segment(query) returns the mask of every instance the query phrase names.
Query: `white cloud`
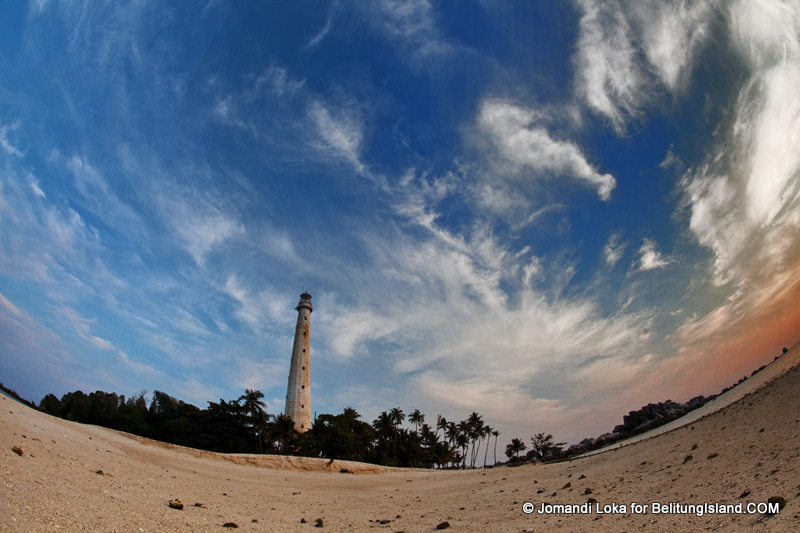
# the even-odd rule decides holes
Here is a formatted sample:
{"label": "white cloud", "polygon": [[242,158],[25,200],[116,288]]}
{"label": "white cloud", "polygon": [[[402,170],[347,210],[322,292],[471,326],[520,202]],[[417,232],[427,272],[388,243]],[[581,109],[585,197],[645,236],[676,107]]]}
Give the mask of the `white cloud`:
{"label": "white cloud", "polygon": [[313,36],[305,46],[306,49],[314,48],[323,40],[330,30],[331,26],[332,14],[332,10],[329,10],[325,23],[319,32]]}
{"label": "white cloud", "polygon": [[696,53],[709,38],[710,26],[717,11],[717,2],[704,0],[687,2],[681,0],[652,2],[642,2],[634,0],[626,3],[626,11],[636,29],[643,49],[650,64],[665,85],[672,91],[680,90],[687,85]]}
{"label": "white cloud", "polygon": [[321,149],[350,162],[360,172],[364,172],[364,166],[359,159],[363,135],[361,123],[356,117],[342,109],[334,116],[330,110],[319,101],[314,101],[309,108],[309,114],[323,143]]}
{"label": "white cloud", "polygon": [[622,255],[625,245],[626,244],[620,242],[621,234],[619,232],[612,234],[603,250],[603,255],[606,262],[609,266],[613,266],[618,262]]}
{"label": "white cloud", "polygon": [[390,0],[384,2],[361,4],[369,23],[373,24],[381,36],[391,39],[403,52],[404,57],[410,58],[412,66],[419,69],[423,64],[444,59],[455,49],[443,38],[436,24],[435,17],[431,3],[427,0]]}
{"label": "white cloud", "polygon": [[680,93],[687,85],[698,53],[709,39],[710,29],[720,11],[721,3],[714,0],[645,2],[634,0],[578,0],[582,12],[577,45],[573,60],[576,71],[576,95],[590,110],[605,117],[619,135],[624,133],[629,123],[643,117],[643,109],[657,94],[659,87],[657,81],[674,93]]}
{"label": "white cloud", "polygon": [[783,0],[738,0],[730,3],[730,23],[733,35],[733,40],[743,57],[749,61],[754,68],[759,69],[794,58],[798,56],[800,16],[796,2]]}
{"label": "white cloud", "polygon": [[750,66],[750,75],[732,107],[734,120],[720,128],[719,141],[701,166],[686,173],[683,183],[686,200],[691,209],[690,228],[700,243],[710,248],[714,254],[714,279],[718,285],[734,280],[740,285],[755,282],[770,284],[784,270],[792,267],[791,258],[796,256],[800,243],[795,237],[800,231],[797,212],[800,207],[800,115],[800,94],[796,89],[800,83],[800,35],[795,31],[800,25],[800,9],[781,2],[752,11],[761,4],[739,1],[732,6],[730,20],[733,39],[742,57]]}
{"label": "white cloud", "polygon": [[479,224],[463,235],[443,227],[435,211],[417,196],[412,205],[396,208],[414,227],[425,229],[422,237],[411,238],[416,232],[363,236],[370,241],[370,261],[356,273],[359,289],[352,303],[337,298],[327,301],[316,330],[335,357],[357,361],[360,367],[391,368],[395,378],[414,391],[416,406],[447,413],[477,410],[496,423],[528,426],[532,417],[538,422],[549,421],[544,412],[529,410],[544,407],[554,417],[574,410],[577,402],[552,399],[568,397],[597,381],[590,374],[576,379],[571,369],[590,364],[599,369],[616,368],[634,376],[641,363],[635,356],[653,337],[641,333],[652,328],[652,319],[645,313],[616,313],[604,316],[601,305],[590,298],[559,297],[551,282],[565,266],[554,267],[529,252],[512,253],[485,225]]}
{"label": "white cloud", "polygon": [[162,215],[180,240],[185,249],[199,266],[204,266],[207,255],[227,241],[245,233],[245,229],[234,210],[228,207],[222,198],[210,191],[200,192],[165,183],[164,189],[155,196]]}
{"label": "white cloud", "polygon": [[645,239],[639,251],[640,256],[639,263],[639,270],[644,271],[652,270],[665,267],[667,265],[671,262],[668,258],[663,257],[660,252],[656,248],[656,243],[649,239]]}
{"label": "white cloud", "polygon": [[9,125],[4,124],[0,126],[0,146],[6,154],[15,157],[21,157],[23,154],[17,147],[13,146],[9,137],[9,132],[15,131],[18,127],[17,123]]}
{"label": "white cloud", "polygon": [[616,0],[601,2],[594,0],[580,0],[579,5],[583,12],[579,25],[579,33],[574,60],[576,70],[578,94],[590,109],[607,117],[617,132],[623,132],[629,120],[639,117],[641,101],[647,88],[646,76],[640,67],[636,57],[637,52],[631,42],[631,31],[622,9]]}
{"label": "white cloud", "polygon": [[22,312],[1,293],[0,294],[0,304],[5,310],[9,312],[13,315],[18,318],[22,318],[23,316]]}
{"label": "white cloud", "polygon": [[571,142],[553,139],[545,128],[539,125],[536,111],[500,101],[488,101],[483,103],[478,118],[479,128],[489,136],[493,144],[507,162],[520,169],[527,168],[533,170],[536,178],[547,178],[553,174],[582,180],[595,186],[601,199],[608,200],[611,192],[616,187],[616,181],[612,175],[598,173],[588,162],[578,146]]}

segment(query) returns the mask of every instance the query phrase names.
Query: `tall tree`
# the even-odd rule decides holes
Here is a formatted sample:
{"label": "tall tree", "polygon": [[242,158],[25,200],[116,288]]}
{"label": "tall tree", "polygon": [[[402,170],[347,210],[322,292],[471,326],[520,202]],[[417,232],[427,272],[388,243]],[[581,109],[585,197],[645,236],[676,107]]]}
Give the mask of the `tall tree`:
{"label": "tall tree", "polygon": [[494,455],[494,464],[497,464],[497,460],[496,453],[497,443],[499,435],[500,434],[498,430],[493,430],[492,434],[495,438]]}
{"label": "tall tree", "polygon": [[419,426],[423,423],[425,418],[423,414],[418,410],[420,409],[415,409],[409,416],[409,422],[414,425],[416,431],[419,431]]}
{"label": "tall tree", "polygon": [[396,428],[401,424],[405,418],[405,415],[400,407],[392,408],[389,414],[391,422],[393,423]]}
{"label": "tall tree", "polygon": [[268,419],[265,409],[267,405],[261,400],[265,397],[261,391],[253,389],[246,389],[245,394],[241,396],[238,400],[241,404],[243,409],[249,418],[249,425],[258,446],[258,453],[263,453],[262,434],[258,426],[263,427]]}
{"label": "tall tree", "polygon": [[488,455],[489,443],[489,438],[494,430],[489,425],[485,425],[483,429],[483,436],[485,437],[486,441],[484,460],[483,467],[486,468],[487,459]]}
{"label": "tall tree", "polygon": [[392,439],[397,431],[390,414],[383,410],[379,415],[377,419],[373,421],[373,428],[375,428],[377,439],[387,441]]}
{"label": "tall tree", "polygon": [[438,430],[442,430],[442,438],[446,438],[446,430],[448,426],[448,422],[445,417],[441,416],[442,415],[437,415],[437,423],[436,428],[438,433]]}
{"label": "tall tree", "polygon": [[471,446],[470,463],[470,467],[474,468],[483,434],[483,426],[484,424],[481,416],[476,412],[472,412],[466,421],[465,430],[469,437]]}
{"label": "tall tree", "polygon": [[513,458],[518,459],[520,453],[528,448],[525,444],[521,439],[517,438],[513,438],[510,444],[507,445],[506,450],[506,454],[509,459]]}
{"label": "tall tree", "polygon": [[276,416],[272,425],[271,440],[277,443],[279,453],[286,454],[292,451],[292,445],[298,434],[294,426],[294,423],[290,416],[283,413]]}

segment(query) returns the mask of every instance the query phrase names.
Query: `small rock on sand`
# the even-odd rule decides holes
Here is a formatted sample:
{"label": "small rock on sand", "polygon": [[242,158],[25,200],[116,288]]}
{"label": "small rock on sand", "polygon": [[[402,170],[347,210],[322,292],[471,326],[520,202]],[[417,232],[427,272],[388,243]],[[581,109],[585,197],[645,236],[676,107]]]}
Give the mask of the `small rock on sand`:
{"label": "small rock on sand", "polygon": [[183,504],[180,499],[174,499],[169,502],[169,507],[175,509],[182,510],[183,508]]}
{"label": "small rock on sand", "polygon": [[13,452],[19,456],[21,456],[23,455],[23,451],[20,447],[16,446],[13,446],[11,449]]}
{"label": "small rock on sand", "polygon": [[773,496],[769,498],[768,499],[768,503],[772,504],[777,503],[779,507],[779,509],[783,509],[785,507],[786,503],[786,499],[780,496]]}
{"label": "small rock on sand", "polygon": [[445,529],[450,528],[450,525],[448,521],[444,521],[437,525],[436,528],[437,530],[441,530]]}

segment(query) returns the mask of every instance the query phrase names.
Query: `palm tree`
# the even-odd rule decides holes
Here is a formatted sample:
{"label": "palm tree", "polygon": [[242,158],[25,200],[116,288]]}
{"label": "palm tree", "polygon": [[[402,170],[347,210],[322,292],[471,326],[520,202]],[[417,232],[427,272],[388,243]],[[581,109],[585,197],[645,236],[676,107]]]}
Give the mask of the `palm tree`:
{"label": "palm tree", "polygon": [[428,447],[432,447],[432,444],[438,441],[438,437],[435,432],[433,432],[428,424],[423,423],[420,429],[419,434],[424,444]]}
{"label": "palm tree", "polygon": [[389,414],[391,420],[395,427],[396,428],[401,424],[405,418],[405,414],[403,412],[399,407],[394,407],[396,408],[392,408]]}
{"label": "palm tree", "polygon": [[444,439],[446,435],[445,432],[448,426],[448,423],[446,419],[440,415],[437,415],[437,423],[436,427],[438,433],[438,430],[442,430]]}
{"label": "palm tree", "polygon": [[484,462],[483,467],[486,468],[486,464],[488,455],[488,447],[489,443],[488,440],[490,436],[493,432],[493,427],[492,429],[489,425],[485,425],[483,429],[483,435],[486,439]]}
{"label": "palm tree", "polygon": [[368,461],[374,447],[375,432],[369,424],[359,421],[360,422],[353,427],[353,435],[360,461]]}
{"label": "palm tree", "polygon": [[423,423],[425,418],[423,414],[416,408],[409,416],[409,422],[415,426],[415,430],[419,432],[419,426]]}
{"label": "palm tree", "polygon": [[445,435],[450,444],[453,445],[459,432],[457,425],[453,422],[446,422]]}
{"label": "palm tree", "polygon": [[496,452],[497,442],[499,434],[499,430],[493,430],[492,433],[495,438],[494,455],[494,464],[497,464]]}
{"label": "palm tree", "polygon": [[483,428],[484,424],[481,416],[476,412],[472,412],[466,421],[465,430],[469,437],[472,448],[470,466],[473,469],[475,464],[480,445],[480,441],[483,435]]}
{"label": "palm tree", "polygon": [[514,457],[518,458],[520,452],[524,451],[527,447],[521,439],[517,438],[513,438],[510,444],[507,445],[506,451],[506,455],[510,458]]}
{"label": "palm tree", "polygon": [[259,411],[257,415],[255,415],[253,427],[258,436],[258,453],[263,453],[263,437],[269,433],[269,422],[271,417],[272,416],[263,411]]}
{"label": "palm tree", "polygon": [[259,453],[263,453],[262,448],[262,443],[261,434],[258,428],[259,424],[265,423],[265,418],[269,418],[264,409],[268,405],[264,402],[260,400],[264,399],[264,395],[261,391],[253,389],[246,389],[245,394],[239,397],[238,402],[243,402],[240,407],[247,413],[249,420],[249,424],[254,433],[258,435],[258,447]]}
{"label": "palm tree", "polygon": [[381,440],[387,441],[394,437],[396,429],[390,414],[383,410],[379,415],[377,419],[373,421],[373,426],[376,432],[376,437]]}
{"label": "palm tree", "polygon": [[282,413],[282,414],[276,416],[272,425],[271,439],[279,444],[278,451],[281,453],[285,453],[289,450],[289,446],[292,440],[296,437],[297,433],[293,421],[290,416]]}
{"label": "palm tree", "polygon": [[248,414],[254,415],[258,412],[263,410],[266,406],[265,402],[260,400],[264,398],[264,394],[261,391],[252,389],[246,389],[245,394],[239,397],[239,401],[244,402],[242,405]]}
{"label": "palm tree", "polygon": [[467,448],[469,444],[469,437],[467,433],[459,431],[456,437],[456,443],[461,450],[462,448],[462,469],[466,469],[466,454]]}
{"label": "palm tree", "polygon": [[357,420],[361,416],[355,409],[350,407],[346,407],[342,412],[342,416],[346,421],[351,422]]}
{"label": "palm tree", "polygon": [[455,461],[454,451],[447,442],[436,442],[432,449],[432,457],[435,464],[442,468],[449,463]]}

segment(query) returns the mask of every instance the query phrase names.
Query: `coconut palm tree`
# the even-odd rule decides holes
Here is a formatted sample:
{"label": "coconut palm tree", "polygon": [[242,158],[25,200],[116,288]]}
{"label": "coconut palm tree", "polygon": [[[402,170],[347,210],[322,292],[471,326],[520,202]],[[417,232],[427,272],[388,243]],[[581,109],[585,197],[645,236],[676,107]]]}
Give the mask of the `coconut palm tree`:
{"label": "coconut palm tree", "polygon": [[379,415],[377,419],[373,421],[373,426],[376,432],[376,437],[380,440],[388,441],[392,439],[397,431],[390,414],[383,410]]}
{"label": "coconut palm tree", "polygon": [[281,453],[285,453],[289,451],[291,442],[295,439],[298,433],[295,428],[294,423],[290,416],[282,413],[276,416],[272,425],[271,439],[278,444],[278,451]]}
{"label": "coconut palm tree", "polygon": [[409,422],[415,426],[415,430],[419,432],[419,426],[423,423],[425,418],[423,414],[416,408],[409,416]]}
{"label": "coconut palm tree", "polygon": [[493,430],[492,433],[495,438],[494,455],[494,464],[497,464],[496,451],[497,443],[499,435],[500,434],[498,430]]}
{"label": "coconut palm tree", "polygon": [[472,412],[465,422],[465,430],[469,437],[471,446],[470,467],[474,468],[480,446],[480,441],[483,435],[483,428],[484,424],[481,416],[476,412]]}
{"label": "coconut palm tree", "polygon": [[394,407],[396,408],[392,408],[389,414],[391,422],[393,423],[396,428],[401,424],[405,418],[405,414],[403,412],[399,407]]}
{"label": "coconut palm tree", "polygon": [[513,438],[510,444],[508,444],[506,450],[506,454],[510,459],[514,457],[518,458],[520,453],[528,448],[521,439],[517,438]]}
{"label": "coconut palm tree", "polygon": [[469,445],[469,437],[466,432],[458,431],[456,438],[456,443],[458,447],[462,450],[462,469],[466,469],[466,455],[467,449]]}
{"label": "coconut palm tree", "polygon": [[457,425],[453,422],[446,422],[445,435],[450,444],[454,445],[457,436],[459,432]]}
{"label": "coconut palm tree", "polygon": [[447,442],[436,442],[432,449],[432,457],[435,464],[439,466],[439,468],[444,468],[447,464],[455,461],[454,451]]}
{"label": "coconut palm tree", "polygon": [[483,428],[483,436],[486,440],[484,460],[483,466],[485,469],[488,455],[489,438],[493,431],[493,428],[486,424]]}
{"label": "coconut palm tree", "polygon": [[254,434],[258,439],[258,447],[259,453],[263,453],[261,434],[258,428],[259,424],[264,425],[268,416],[265,411],[267,404],[262,401],[264,395],[261,391],[253,389],[246,389],[245,394],[239,397],[237,402],[241,402],[241,407],[247,415],[249,420],[249,424]]}
{"label": "coconut palm tree", "polygon": [[265,402],[261,401],[264,397],[264,395],[261,391],[252,389],[246,389],[245,394],[239,397],[239,401],[242,402],[242,406],[248,414],[254,415],[258,412],[263,410],[267,406]]}
{"label": "coconut palm tree", "polygon": [[438,441],[438,437],[435,432],[432,431],[431,427],[427,424],[423,423],[420,429],[419,434],[423,442],[426,446],[430,448],[434,442]]}
{"label": "coconut palm tree", "polygon": [[442,430],[443,434],[443,438],[447,437],[445,433],[448,426],[448,422],[445,417],[440,416],[442,415],[437,415],[437,421],[436,428],[438,433],[438,430]]}

